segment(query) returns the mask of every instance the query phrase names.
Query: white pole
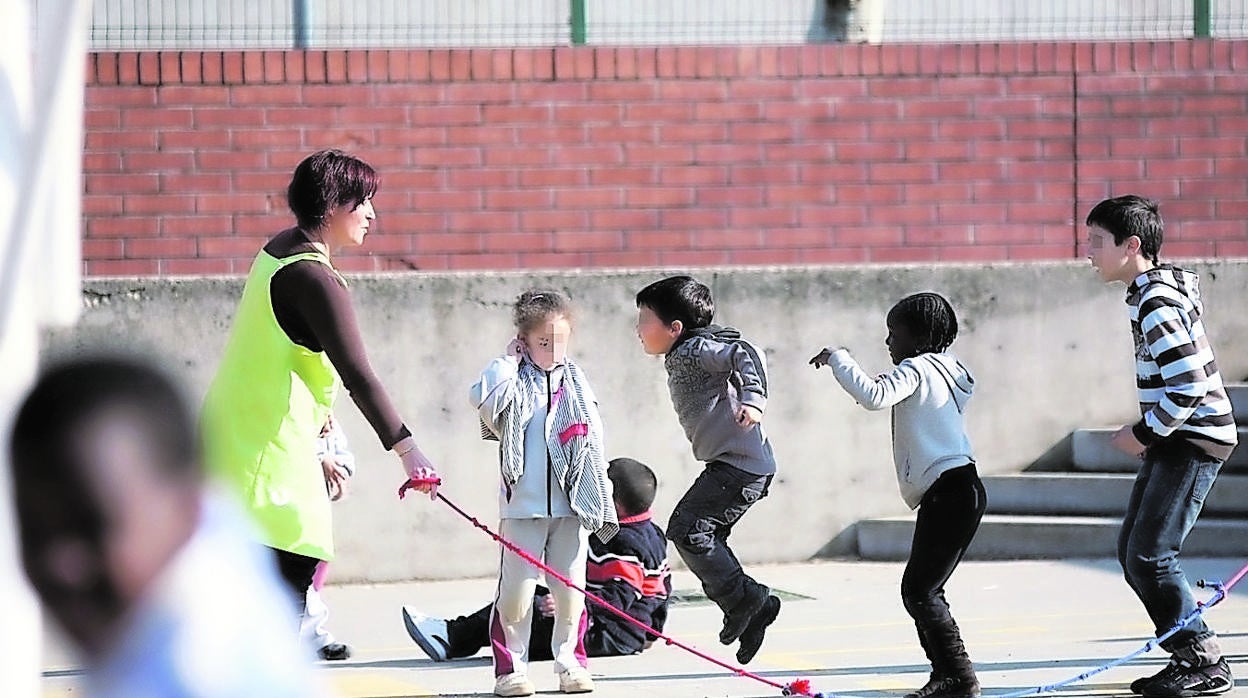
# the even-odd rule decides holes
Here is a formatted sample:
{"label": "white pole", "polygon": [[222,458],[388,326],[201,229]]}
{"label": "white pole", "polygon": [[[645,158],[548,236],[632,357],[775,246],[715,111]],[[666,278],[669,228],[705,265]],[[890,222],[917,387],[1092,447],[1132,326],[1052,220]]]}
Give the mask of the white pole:
{"label": "white pole", "polygon": [[36,372],[40,325],[73,322],[79,305],[82,91],[88,0],[40,0],[39,23],[45,30],[36,41],[30,0],[7,0],[8,12],[0,27],[0,368],[0,577],[5,632],[0,633],[0,695],[16,698],[34,698],[40,694],[42,631],[38,607],[20,568],[8,462],[8,438],[13,412]]}

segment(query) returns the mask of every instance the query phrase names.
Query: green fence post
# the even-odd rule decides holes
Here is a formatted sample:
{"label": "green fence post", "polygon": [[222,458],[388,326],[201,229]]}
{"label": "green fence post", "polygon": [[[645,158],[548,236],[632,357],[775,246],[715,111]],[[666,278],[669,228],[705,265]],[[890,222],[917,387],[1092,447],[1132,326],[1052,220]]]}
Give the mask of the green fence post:
{"label": "green fence post", "polygon": [[1194,34],[1196,38],[1209,38],[1211,35],[1211,0],[1194,0]]}
{"label": "green fence post", "polygon": [[307,0],[293,0],[292,5],[293,37],[294,49],[306,49],[310,47],[311,25],[311,11]]}
{"label": "green fence post", "polygon": [[571,41],[573,45],[586,45],[587,35],[585,5],[585,0],[571,0],[571,14],[570,18],[571,32]]}

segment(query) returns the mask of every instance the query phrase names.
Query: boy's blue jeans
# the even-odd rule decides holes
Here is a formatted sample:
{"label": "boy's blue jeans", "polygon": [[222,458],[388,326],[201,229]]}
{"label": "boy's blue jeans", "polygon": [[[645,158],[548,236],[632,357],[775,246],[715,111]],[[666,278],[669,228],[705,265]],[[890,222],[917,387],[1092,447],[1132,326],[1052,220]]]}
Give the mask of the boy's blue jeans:
{"label": "boy's blue jeans", "polygon": [[[1187,579],[1181,568],[1179,556],[1184,541],[1195,523],[1222,464],[1185,441],[1172,439],[1154,445],[1146,451],[1129,500],[1118,542],[1118,557],[1128,583],[1144,605],[1159,636],[1176,625],[1180,619],[1197,607]],[[1216,642],[1206,643],[1214,634],[1199,616],[1162,644],[1163,648],[1171,652],[1208,644],[1216,647]],[[1206,662],[1216,661],[1221,657],[1200,657]]]}
{"label": "boy's blue jeans", "polygon": [[708,598],[715,602],[723,612],[728,613],[757,589],[763,586],[745,573],[732,550],[728,547],[727,540],[735,524],[754,503],[766,496],[773,476],[752,474],[721,462],[710,462],[675,507],[667,528],[667,535],[690,570],[698,577]]}

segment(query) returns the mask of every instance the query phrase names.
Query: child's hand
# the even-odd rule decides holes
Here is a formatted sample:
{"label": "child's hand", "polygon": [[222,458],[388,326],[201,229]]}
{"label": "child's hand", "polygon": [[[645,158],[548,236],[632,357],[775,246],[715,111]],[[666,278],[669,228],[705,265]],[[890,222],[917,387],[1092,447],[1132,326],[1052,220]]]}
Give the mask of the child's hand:
{"label": "child's hand", "polygon": [[505,354],[518,360],[523,360],[527,353],[527,347],[523,340],[519,337],[514,337],[509,343],[505,350]]}
{"label": "child's hand", "polygon": [[761,422],[763,416],[761,411],[754,407],[747,405],[742,405],[737,413],[736,420],[740,427],[747,429]]}
{"label": "child's hand", "polygon": [[535,606],[541,615],[548,618],[555,616],[556,605],[552,594],[545,594],[547,595],[535,596]]}
{"label": "child's hand", "polygon": [[332,457],[324,457],[321,462],[327,491],[331,501],[339,501],[346,493],[349,476],[348,472],[340,466],[337,460]]}
{"label": "child's hand", "polygon": [[1142,455],[1146,447],[1137,440],[1130,424],[1122,427],[1115,433],[1111,439],[1111,444],[1116,448],[1134,457],[1138,457]]}
{"label": "child's hand", "polygon": [[824,366],[827,366],[832,353],[843,348],[844,347],[825,347],[809,361],[809,364],[813,366],[817,369]]}

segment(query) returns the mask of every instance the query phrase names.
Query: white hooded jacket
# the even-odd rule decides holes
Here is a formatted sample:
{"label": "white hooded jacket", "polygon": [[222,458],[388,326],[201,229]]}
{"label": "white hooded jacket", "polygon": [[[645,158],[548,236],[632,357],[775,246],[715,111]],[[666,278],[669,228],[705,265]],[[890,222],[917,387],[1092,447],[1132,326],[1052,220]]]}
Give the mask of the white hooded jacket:
{"label": "white hooded jacket", "polygon": [[971,445],[965,431],[964,414],[972,393],[974,381],[968,370],[954,357],[946,353],[927,353],[904,360],[888,373],[873,377],[866,374],[846,349],[836,349],[827,362],[841,386],[859,403],[871,411],[892,407],[892,434],[894,459],[901,495],[911,510],[918,506],[929,487],[945,472],[956,467],[974,463]]}

